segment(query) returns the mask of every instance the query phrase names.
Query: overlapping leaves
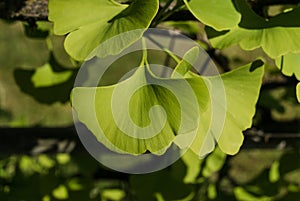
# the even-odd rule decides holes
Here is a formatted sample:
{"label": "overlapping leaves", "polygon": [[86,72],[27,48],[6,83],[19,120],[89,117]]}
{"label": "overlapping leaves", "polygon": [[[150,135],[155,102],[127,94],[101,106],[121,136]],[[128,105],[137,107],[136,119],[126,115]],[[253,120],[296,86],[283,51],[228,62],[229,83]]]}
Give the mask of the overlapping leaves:
{"label": "overlapping leaves", "polygon": [[[129,5],[120,4],[112,0],[91,0],[87,1],[73,0],[49,0],[49,20],[54,22],[54,33],[58,35],[64,35],[69,33],[65,41],[65,49],[71,56],[77,60],[85,60],[97,46],[104,41],[117,35],[132,30],[148,28],[158,9],[158,0],[135,0]],[[109,54],[115,54],[120,52],[121,50],[135,41],[142,35],[142,29],[141,32],[134,35],[127,35],[125,41],[117,41],[103,52],[101,56],[105,56]]]}
{"label": "overlapping leaves", "polygon": [[[255,105],[258,97],[263,71],[262,67],[254,68],[262,65],[247,65],[239,69],[221,76],[209,77],[203,77],[190,72],[183,62],[180,63],[175,70],[185,77],[159,78],[152,73],[149,67],[141,65],[130,78],[115,85],[104,87],[89,88],[85,87],[77,87],[73,89],[72,98],[72,104],[78,115],[79,120],[84,123],[97,139],[111,150],[119,152],[126,152],[132,154],[141,154],[147,151],[161,155],[173,142],[181,147],[190,145],[193,139],[193,133],[197,134],[191,148],[198,155],[204,155],[212,151],[215,145],[215,140],[219,143],[221,150],[229,154],[235,154],[239,149],[243,140],[242,131],[251,126],[251,121],[255,111]],[[154,135],[145,137],[139,128],[133,126],[129,133],[123,129],[133,124],[143,128],[153,126]],[[188,82],[197,100],[193,101],[193,97],[185,87]],[[119,119],[115,117],[114,103],[117,98]],[[218,123],[217,113],[223,114],[224,120]],[[196,52],[192,48],[184,58],[188,58]],[[223,92],[217,89],[220,81],[224,84]],[[129,92],[132,95],[129,104],[125,103]],[[219,96],[225,94],[225,99]],[[186,139],[189,143],[185,143]]]}
{"label": "overlapping leaves", "polygon": [[300,77],[299,58],[300,46],[300,25],[299,21],[300,13],[300,5],[296,6],[292,9],[281,13],[272,17],[265,18],[254,12],[246,0],[235,0],[234,2],[237,9],[242,15],[240,23],[223,35],[210,39],[211,42],[214,47],[221,49],[237,44],[242,48],[246,50],[252,50],[260,47],[272,58],[276,60],[276,65],[281,69],[282,73],[288,76],[292,76],[294,74],[299,81]]}
{"label": "overlapping leaves", "polygon": [[[245,0],[235,1],[236,6],[242,14],[242,19],[238,26],[235,27],[228,32],[224,35],[211,39],[213,46],[221,49],[235,44],[239,44],[243,49],[248,50],[252,50],[261,46],[267,54],[273,58],[276,58],[280,56],[291,52],[295,53],[300,51],[300,26],[299,22],[294,19],[299,19],[300,13],[300,7],[298,7],[293,10],[273,17],[267,20],[264,18],[258,15],[252,10],[250,6]],[[294,17],[299,16],[296,18]]]}

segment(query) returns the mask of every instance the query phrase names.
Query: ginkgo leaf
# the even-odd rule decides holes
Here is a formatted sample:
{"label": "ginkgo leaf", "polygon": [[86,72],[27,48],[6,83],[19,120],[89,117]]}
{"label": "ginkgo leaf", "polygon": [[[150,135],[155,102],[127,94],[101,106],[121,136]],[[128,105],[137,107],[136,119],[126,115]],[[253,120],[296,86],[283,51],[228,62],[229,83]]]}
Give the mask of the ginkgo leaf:
{"label": "ginkgo leaf", "polygon": [[275,61],[276,62],[276,66],[281,69],[281,71],[284,75],[291,76],[294,74],[299,81],[300,79],[300,52],[298,53],[294,53],[296,54],[290,53],[277,58]]}
{"label": "ginkgo leaf", "polygon": [[198,57],[199,53],[199,47],[193,47],[187,52],[185,54],[182,59],[176,66],[172,75],[172,77],[176,77],[176,75],[181,76],[185,75],[192,67],[193,65],[196,61]]}
{"label": "ginkgo leaf", "polygon": [[184,0],[185,4],[195,17],[203,23],[212,27],[216,29],[217,30],[222,30],[229,29],[236,26],[240,21],[241,17],[240,13],[236,10],[231,0],[209,0],[211,1],[203,0]]}
{"label": "ginkgo leaf", "polygon": [[[297,20],[300,16],[300,7],[298,7],[292,11],[278,15],[267,20],[259,16],[253,11],[248,3],[244,0],[235,1],[236,6],[243,16],[240,24],[230,30],[230,31],[223,35],[210,39],[211,42],[214,47],[221,49],[237,44],[239,44],[243,49],[248,50],[252,50],[261,47],[270,57],[275,58],[288,53],[295,53],[300,51],[300,25],[298,20]],[[289,22],[288,24],[285,22]]]}
{"label": "ginkgo leaf", "polygon": [[194,152],[189,149],[181,158],[184,163],[185,163],[187,170],[186,169],[186,174],[184,180],[185,183],[191,183],[195,182],[201,170],[201,165],[203,161],[204,160],[199,159],[199,156],[194,153]]}
{"label": "ginkgo leaf", "polygon": [[101,52],[100,56],[104,56],[118,53],[123,49],[128,46],[141,37],[144,29],[148,27],[158,10],[158,0],[135,0],[129,5],[120,4],[112,0],[91,0],[87,1],[79,0],[49,0],[49,20],[54,22],[54,33],[58,35],[64,35],[69,33],[65,41],[65,49],[72,57],[78,60],[83,60],[90,56],[93,50],[106,40],[127,31],[141,29],[140,31],[135,34],[130,34],[123,37],[123,40],[116,41]]}
{"label": "ginkgo leaf", "polygon": [[270,16],[266,17],[266,18],[259,15],[253,10],[247,0],[233,0],[234,4],[237,9],[242,15],[241,22],[240,20],[239,27],[241,27],[247,29],[260,29],[276,27],[299,27],[300,25],[298,18],[300,14],[300,6],[297,6],[292,9],[287,10],[289,11],[284,10],[283,12],[271,17]]}
{"label": "ginkgo leaf", "polygon": [[48,63],[42,66],[37,69],[36,70],[31,78],[32,83],[33,81],[34,87],[48,87],[66,82],[72,75],[73,73],[72,71],[58,72],[54,72],[52,69],[50,64]]}
{"label": "ginkgo leaf", "polygon": [[224,35],[214,38],[210,39],[212,45],[217,48],[221,49],[237,44],[239,44],[242,49],[248,50],[252,50],[261,47],[270,57],[275,58],[290,52],[299,52],[300,48],[300,28],[294,27],[287,28],[285,27],[277,27],[262,29],[247,29],[236,27]]}
{"label": "ginkgo leaf", "polygon": [[[77,87],[73,89],[72,96],[72,104],[78,115],[78,119],[85,124],[90,131],[95,135],[98,140],[110,149],[117,152],[135,154],[140,154],[145,153],[148,149],[151,153],[162,154],[169,147],[176,138],[187,139],[191,143],[181,142],[177,143],[182,147],[191,144],[193,137],[192,133],[196,134],[199,120],[199,113],[205,111],[208,100],[208,92],[205,84],[201,76],[189,79],[179,78],[159,78],[152,74],[148,68],[144,66],[140,66],[131,77],[115,85],[104,87]],[[193,93],[196,88],[197,94]]]}
{"label": "ginkgo leaf", "polygon": [[[252,123],[252,119],[255,112],[255,107],[258,97],[262,81],[263,69],[262,67],[256,68],[263,64],[260,62],[254,62],[251,66],[251,64],[239,68],[230,72],[221,75],[221,79],[223,83],[225,91],[220,90],[220,81],[218,76],[210,77],[204,77],[206,84],[211,87],[209,89],[211,96],[209,107],[204,113],[201,113],[199,129],[191,148],[195,153],[203,157],[214,149],[216,142],[222,151],[227,154],[236,154],[241,146],[244,138],[242,131],[250,127]],[[190,73],[186,76],[191,77],[198,76]],[[224,100],[224,94],[225,96],[225,103]]]}
{"label": "ginkgo leaf", "polygon": [[226,158],[226,154],[225,154],[217,147],[205,160],[205,165],[203,168],[202,172],[203,176],[208,178],[208,177],[212,176],[212,174],[220,170],[223,166],[225,162]]}
{"label": "ginkgo leaf", "polygon": [[[255,106],[258,96],[263,72],[262,68],[254,68],[262,64],[254,63],[225,74],[220,77],[204,77],[188,72],[184,78],[159,78],[153,75],[148,68],[140,66],[130,78],[115,85],[104,87],[77,87],[73,89],[72,98],[72,104],[78,115],[78,119],[85,124],[98,140],[110,149],[121,153],[140,154],[150,151],[151,153],[162,154],[173,142],[181,148],[188,147],[193,140],[191,148],[195,153],[202,156],[212,151],[217,140],[222,151],[228,154],[235,154],[239,149],[243,141],[242,131],[250,127],[255,110]],[[194,142],[191,133],[197,134]],[[224,85],[224,89],[220,88],[220,80]],[[223,99],[220,95],[224,95]]]}

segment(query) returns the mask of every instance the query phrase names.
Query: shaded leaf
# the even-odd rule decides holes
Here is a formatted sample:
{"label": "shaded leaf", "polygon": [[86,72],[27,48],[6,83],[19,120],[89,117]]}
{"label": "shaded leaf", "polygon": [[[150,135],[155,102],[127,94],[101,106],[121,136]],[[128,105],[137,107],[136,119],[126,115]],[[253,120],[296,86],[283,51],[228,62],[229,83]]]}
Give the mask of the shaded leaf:
{"label": "shaded leaf", "polygon": [[57,73],[53,71],[49,63],[46,64],[36,69],[32,77],[31,76],[31,80],[36,88],[41,87],[47,87],[60,84],[63,83],[69,79],[72,75],[72,71],[68,71],[62,72]]}
{"label": "shaded leaf", "polygon": [[287,12],[283,12],[279,14],[272,17],[269,17],[269,16],[265,18],[261,16],[254,12],[247,0],[233,0],[234,4],[237,9],[241,14],[242,18],[241,17],[241,22],[239,23],[239,27],[247,29],[262,29],[276,27],[299,27],[300,23],[298,19],[300,15],[300,6],[298,6],[291,10]]}
{"label": "shaded leaf", "polygon": [[228,47],[232,45],[239,44],[243,49],[248,50],[252,50],[261,47],[270,57],[275,58],[288,53],[295,53],[300,51],[300,25],[299,20],[295,20],[300,17],[300,7],[296,8],[292,11],[278,15],[269,19],[265,19],[259,16],[253,11],[248,3],[244,0],[235,1],[236,6],[243,16],[240,24],[232,29],[227,33],[221,36],[217,37],[211,39],[211,42],[214,47],[222,49]]}
{"label": "shaded leaf", "polygon": [[24,26],[25,31],[26,35],[27,36],[33,38],[39,38],[43,39],[49,36],[49,32],[51,29],[51,23],[47,22],[38,21],[37,23],[36,21],[36,26],[33,26],[29,24],[25,23]]}
{"label": "shaded leaf", "polygon": [[34,70],[15,69],[14,73],[14,77],[16,82],[20,88],[23,92],[32,96],[38,101],[42,103],[46,103],[50,104],[55,102],[59,102],[64,103],[69,101],[70,93],[73,87],[74,81],[76,77],[77,73],[77,69],[67,69],[55,60],[56,59],[51,52],[48,63]]}
{"label": "shaded leaf", "polygon": [[142,175],[134,175],[130,177],[130,185],[134,190],[135,194],[139,200],[152,201],[156,200],[155,198],[157,193],[161,194],[161,197],[165,200],[180,200],[190,195],[192,188],[182,182],[182,178],[172,174],[173,167],[170,169],[165,169],[158,172]]}

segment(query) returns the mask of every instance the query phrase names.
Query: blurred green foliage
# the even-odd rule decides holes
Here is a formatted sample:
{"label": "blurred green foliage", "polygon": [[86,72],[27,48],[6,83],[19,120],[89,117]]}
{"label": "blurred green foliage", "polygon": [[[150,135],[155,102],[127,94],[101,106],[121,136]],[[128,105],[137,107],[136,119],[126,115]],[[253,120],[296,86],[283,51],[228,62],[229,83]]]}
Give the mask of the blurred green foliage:
{"label": "blurred green foliage", "polygon": [[[298,201],[300,196],[300,147],[295,139],[294,144],[285,149],[249,149],[243,150],[235,156],[227,156],[217,149],[205,158],[200,160],[194,153],[187,152],[182,159],[166,169],[154,173],[142,175],[131,175],[114,172],[102,166],[87,153],[66,153],[31,155],[9,155],[1,154],[0,159],[0,201],[85,201],[92,200],[115,201],[119,200],[138,201],[167,201],[171,200],[220,201],[228,200],[233,201]],[[49,126],[64,126],[73,124],[69,101],[69,94],[77,71],[80,64],[69,57],[66,53],[63,46],[64,38],[53,35],[50,22],[37,22],[37,28],[33,28],[26,22],[0,20],[0,126],[12,127]],[[236,45],[222,50],[222,54],[227,58],[231,69],[248,63],[258,58],[263,58],[267,65],[264,79],[264,83],[288,83],[273,87],[266,87],[262,89],[254,121],[254,127],[265,132],[275,132],[299,133],[300,107],[296,100],[295,79],[283,76],[272,60],[259,48],[251,51],[245,51]],[[187,22],[166,22],[159,25],[163,28],[176,29],[189,36],[205,36],[204,26],[198,22],[189,21]],[[129,64],[120,70],[117,62],[100,83],[105,85],[117,82],[119,77],[131,69]],[[45,77],[43,69],[46,65],[48,73],[52,73],[54,81],[40,83],[39,77]],[[211,48],[201,37],[196,39],[207,51]],[[256,26],[257,22],[250,21],[252,26]],[[124,64],[125,57],[118,62]],[[206,27],[213,34],[219,34]],[[295,19],[292,23],[298,23]]]}

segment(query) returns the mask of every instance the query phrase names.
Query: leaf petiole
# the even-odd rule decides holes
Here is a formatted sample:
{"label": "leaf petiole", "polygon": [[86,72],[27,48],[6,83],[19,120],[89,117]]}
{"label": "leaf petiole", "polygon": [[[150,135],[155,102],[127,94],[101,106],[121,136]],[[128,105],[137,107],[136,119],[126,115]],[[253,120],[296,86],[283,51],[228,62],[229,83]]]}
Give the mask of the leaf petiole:
{"label": "leaf petiole", "polygon": [[141,38],[142,44],[142,51],[143,49],[142,54],[142,58],[141,62],[139,66],[142,67],[145,65],[148,67],[149,67],[149,63],[147,59],[147,48],[146,41],[144,37]]}

